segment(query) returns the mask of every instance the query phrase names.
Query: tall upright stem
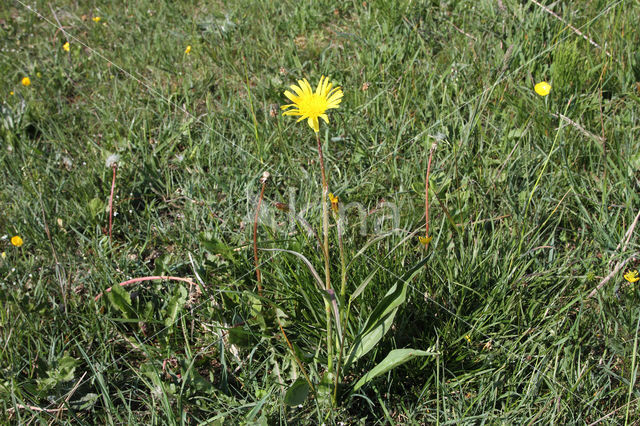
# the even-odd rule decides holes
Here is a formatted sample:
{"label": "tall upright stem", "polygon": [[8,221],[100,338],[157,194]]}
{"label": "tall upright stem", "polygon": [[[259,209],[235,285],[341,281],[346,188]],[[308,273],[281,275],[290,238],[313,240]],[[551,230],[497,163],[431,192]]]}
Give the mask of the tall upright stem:
{"label": "tall upright stem", "polygon": [[113,174],[112,178],[112,182],[110,195],[109,202],[109,228],[108,230],[109,240],[111,243],[112,235],[112,229],[113,207],[113,199],[115,186],[116,176],[117,164],[115,161],[112,165]]}
{"label": "tall upright stem", "polygon": [[253,230],[253,244],[254,254],[255,268],[257,279],[258,294],[262,297],[262,289],[261,272],[259,266],[259,261],[257,243],[257,230],[259,214],[265,191],[267,174],[266,177],[263,175],[261,191],[259,197],[255,214]]}
{"label": "tall upright stem", "polygon": [[[316,136],[321,171],[322,183],[322,197],[323,227],[324,246],[323,248],[325,264],[325,290],[331,290],[330,275],[329,239],[329,215],[327,202],[328,194],[328,186],[326,178],[323,154],[321,140],[317,131]],[[328,354],[327,367],[329,372],[331,372],[333,363],[333,349],[331,319],[331,303],[325,298],[325,303],[327,327],[327,350]]]}

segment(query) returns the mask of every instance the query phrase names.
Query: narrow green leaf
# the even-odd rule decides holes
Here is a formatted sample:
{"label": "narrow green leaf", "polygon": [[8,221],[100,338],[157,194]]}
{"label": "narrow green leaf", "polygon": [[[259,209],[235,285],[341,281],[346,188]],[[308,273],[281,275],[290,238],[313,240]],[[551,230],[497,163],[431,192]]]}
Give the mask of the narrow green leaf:
{"label": "narrow green leaf", "polygon": [[404,363],[418,356],[424,356],[437,355],[436,352],[411,349],[397,349],[391,351],[381,362],[363,376],[355,385],[353,389],[355,391],[370,381],[379,376]]}
{"label": "narrow green leaf", "polygon": [[303,255],[297,252],[291,250],[272,248],[274,249],[266,248],[260,248],[260,250],[268,251],[283,252],[295,255],[303,261],[314,277],[318,286],[321,291],[326,287],[324,283],[315,269],[309,260]]}
{"label": "narrow green leaf", "polygon": [[355,300],[364,290],[368,285],[371,281],[375,275],[380,269],[380,267],[378,267],[365,278],[362,282],[351,295],[350,298],[351,301]]}

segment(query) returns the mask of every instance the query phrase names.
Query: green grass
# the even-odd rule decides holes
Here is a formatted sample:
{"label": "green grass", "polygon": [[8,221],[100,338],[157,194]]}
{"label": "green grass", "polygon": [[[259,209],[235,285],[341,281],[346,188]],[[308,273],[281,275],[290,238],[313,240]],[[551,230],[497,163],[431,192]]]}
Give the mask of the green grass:
{"label": "green grass", "polygon": [[[640,62],[637,1],[558,2],[551,8],[608,52],[609,56],[530,1],[495,1],[211,2],[54,2],[14,0],[0,5],[0,237],[5,259],[0,261],[0,422],[101,424],[374,423],[472,424],[633,423],[640,421],[637,348],[640,292],[621,277],[639,264],[637,228],[624,251],[618,247],[639,209]],[[353,336],[389,288],[427,255],[427,263],[409,283],[407,299],[380,345],[356,365],[343,384],[348,387],[395,348],[435,349],[440,355],[414,360],[372,381],[352,395],[342,392],[338,408],[331,408],[317,395],[298,407],[284,406],[285,391],[301,375],[266,301],[277,303],[285,331],[309,372],[320,376],[326,363],[324,305],[310,272],[298,258],[281,252],[260,252],[265,300],[258,314],[252,244],[252,221],[262,172],[270,171],[258,246],[298,251],[321,272],[324,262],[314,237],[272,204],[292,202],[297,211],[310,204],[304,218],[320,233],[320,173],[312,131],[279,113],[287,86],[306,76],[312,83],[327,74],[344,88],[345,100],[321,129],[330,188],[345,203],[359,203],[370,212],[364,219],[350,211],[345,236],[348,294],[376,270],[371,283],[354,303],[348,335]],[[130,278],[164,274],[197,280],[196,272],[204,284],[201,293],[184,283],[161,281],[138,283],[94,303],[95,295]],[[429,148],[438,139],[431,172],[430,247],[426,253],[413,235],[424,233],[424,184]],[[113,174],[104,162],[112,153],[120,156],[115,189],[113,237],[109,242],[107,206]],[[594,298],[586,297],[617,263],[632,259]],[[337,284],[340,271],[335,231],[332,227],[332,278]],[[547,98],[536,96],[532,85],[546,79],[554,87]],[[381,217],[390,213],[383,201],[398,206],[398,227]],[[25,239],[19,250],[8,241],[14,234]],[[131,298],[127,309],[118,309],[117,297]],[[29,88],[19,84],[24,75],[32,79]],[[68,39],[72,52],[61,49]]]}

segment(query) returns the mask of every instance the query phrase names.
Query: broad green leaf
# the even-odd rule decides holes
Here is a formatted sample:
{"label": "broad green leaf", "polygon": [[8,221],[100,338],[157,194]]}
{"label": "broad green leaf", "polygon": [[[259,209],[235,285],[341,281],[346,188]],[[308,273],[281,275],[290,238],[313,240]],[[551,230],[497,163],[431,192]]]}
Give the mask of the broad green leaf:
{"label": "broad green leaf", "polygon": [[358,336],[355,340],[344,368],[347,369],[354,362],[370,351],[381,339],[391,327],[399,305],[403,303],[406,298],[406,284],[400,284],[396,283],[388,292],[371,314]]}
{"label": "broad green leaf", "polygon": [[218,254],[227,260],[232,262],[234,264],[238,261],[234,254],[233,249],[225,243],[217,238],[210,232],[203,232],[199,234],[199,239],[201,243],[205,248],[205,249],[214,254]]}
{"label": "broad green leaf", "polygon": [[80,398],[74,401],[70,401],[69,403],[72,408],[77,411],[81,411],[88,410],[92,409],[95,404],[97,403],[100,398],[100,395],[93,393],[88,393]]}
{"label": "broad green leaf", "polygon": [[404,363],[418,356],[424,356],[437,355],[436,352],[411,349],[397,349],[391,351],[381,362],[363,376],[355,385],[353,389],[355,391],[370,381],[379,376]]}
{"label": "broad green leaf", "polygon": [[194,361],[190,363],[184,359],[180,359],[181,373],[182,380],[190,387],[191,387],[199,392],[211,392],[215,390],[212,384],[206,379],[193,367]]}
{"label": "broad green leaf", "polygon": [[65,355],[56,362],[55,367],[47,371],[47,378],[37,380],[38,389],[42,391],[47,391],[53,389],[61,383],[73,380],[75,369],[79,362],[71,356]]}
{"label": "broad green leaf", "polygon": [[98,198],[93,198],[88,204],[87,206],[90,214],[92,218],[94,218],[98,216],[103,209],[104,207],[104,202]]}
{"label": "broad green leaf", "polygon": [[79,363],[79,361],[72,357],[67,355],[63,356],[58,362],[57,371],[58,369],[60,379],[63,381],[69,381],[73,380],[74,376],[74,372],[76,367]]}
{"label": "broad green leaf", "polygon": [[181,285],[178,285],[174,291],[174,294],[170,300],[167,307],[165,319],[164,324],[168,327],[172,325],[175,321],[180,311],[185,304],[188,296],[187,290]]}
{"label": "broad green leaf", "polygon": [[322,375],[320,381],[317,386],[315,395],[317,398],[317,402],[320,407],[327,407],[331,404],[331,400],[334,382],[335,376],[334,374],[326,370]]}
{"label": "broad green leaf", "polygon": [[309,393],[309,386],[305,379],[299,377],[287,391],[284,398],[285,403],[290,406],[296,406],[303,403],[306,399]]}
{"label": "broad green leaf", "polygon": [[234,328],[229,329],[228,335],[229,343],[235,345],[242,347],[248,347],[253,345],[254,339],[251,332],[245,329],[241,326],[233,327]]}
{"label": "broad green leaf", "polygon": [[131,299],[129,294],[121,285],[116,285],[112,287],[111,291],[106,293],[108,299],[111,304],[117,309],[121,311],[125,318],[129,319],[138,318],[134,310],[131,305]]}
{"label": "broad green leaf", "polygon": [[354,342],[349,355],[345,364],[345,371],[348,370],[349,366],[371,350],[378,343],[391,327],[398,308],[406,299],[406,283],[416,275],[429,258],[425,257],[408,271],[399,282],[392,287],[378,304],[359,333]]}

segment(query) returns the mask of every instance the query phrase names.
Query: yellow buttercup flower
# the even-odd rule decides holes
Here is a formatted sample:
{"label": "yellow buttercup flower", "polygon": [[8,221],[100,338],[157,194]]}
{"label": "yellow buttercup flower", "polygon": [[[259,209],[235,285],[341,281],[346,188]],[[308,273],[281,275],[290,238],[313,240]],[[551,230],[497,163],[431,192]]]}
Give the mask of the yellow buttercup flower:
{"label": "yellow buttercup flower", "polygon": [[0,256],[2,259],[6,259],[7,256],[5,252],[3,251],[0,255]]}
{"label": "yellow buttercup flower", "polygon": [[14,94],[13,90],[12,92],[11,90],[9,93],[10,96],[13,96]]}
{"label": "yellow buttercup flower", "polygon": [[14,246],[19,247],[20,247],[23,245],[23,241],[21,237],[16,235],[11,238],[11,242]]}
{"label": "yellow buttercup flower", "polygon": [[333,84],[329,82],[329,78],[322,76],[314,92],[306,79],[299,80],[297,85],[290,85],[295,94],[289,91],[284,92],[285,96],[294,103],[282,106],[283,115],[300,116],[298,122],[306,118],[309,125],[317,134],[319,131],[319,122],[318,118],[322,118],[327,124],[329,121],[326,111],[330,109],[338,108],[343,96],[343,93],[340,87],[333,88]]}
{"label": "yellow buttercup flower", "polygon": [[471,339],[469,335],[466,335],[464,336],[465,338],[468,342],[469,343],[471,343]]}
{"label": "yellow buttercup flower", "polygon": [[26,87],[27,85],[28,87],[31,83],[31,81],[29,77],[23,77],[21,81],[21,84]]}
{"label": "yellow buttercup flower", "polygon": [[630,271],[625,274],[624,277],[628,282],[633,283],[637,282],[640,278],[637,270],[632,270],[634,271]]}
{"label": "yellow buttercup flower", "polygon": [[549,94],[551,89],[551,85],[548,83],[544,81],[537,83],[534,88],[535,92],[539,95],[544,97],[548,95]]}
{"label": "yellow buttercup flower", "polygon": [[184,52],[185,54],[189,54],[190,53],[192,48],[190,47],[192,46],[188,45],[185,50]]}
{"label": "yellow buttercup flower", "polygon": [[97,23],[101,21],[101,17],[99,16],[94,16],[92,19],[93,21]]}
{"label": "yellow buttercup flower", "polygon": [[70,43],[67,41],[63,46],[63,50],[67,52],[71,51],[70,50]]}

